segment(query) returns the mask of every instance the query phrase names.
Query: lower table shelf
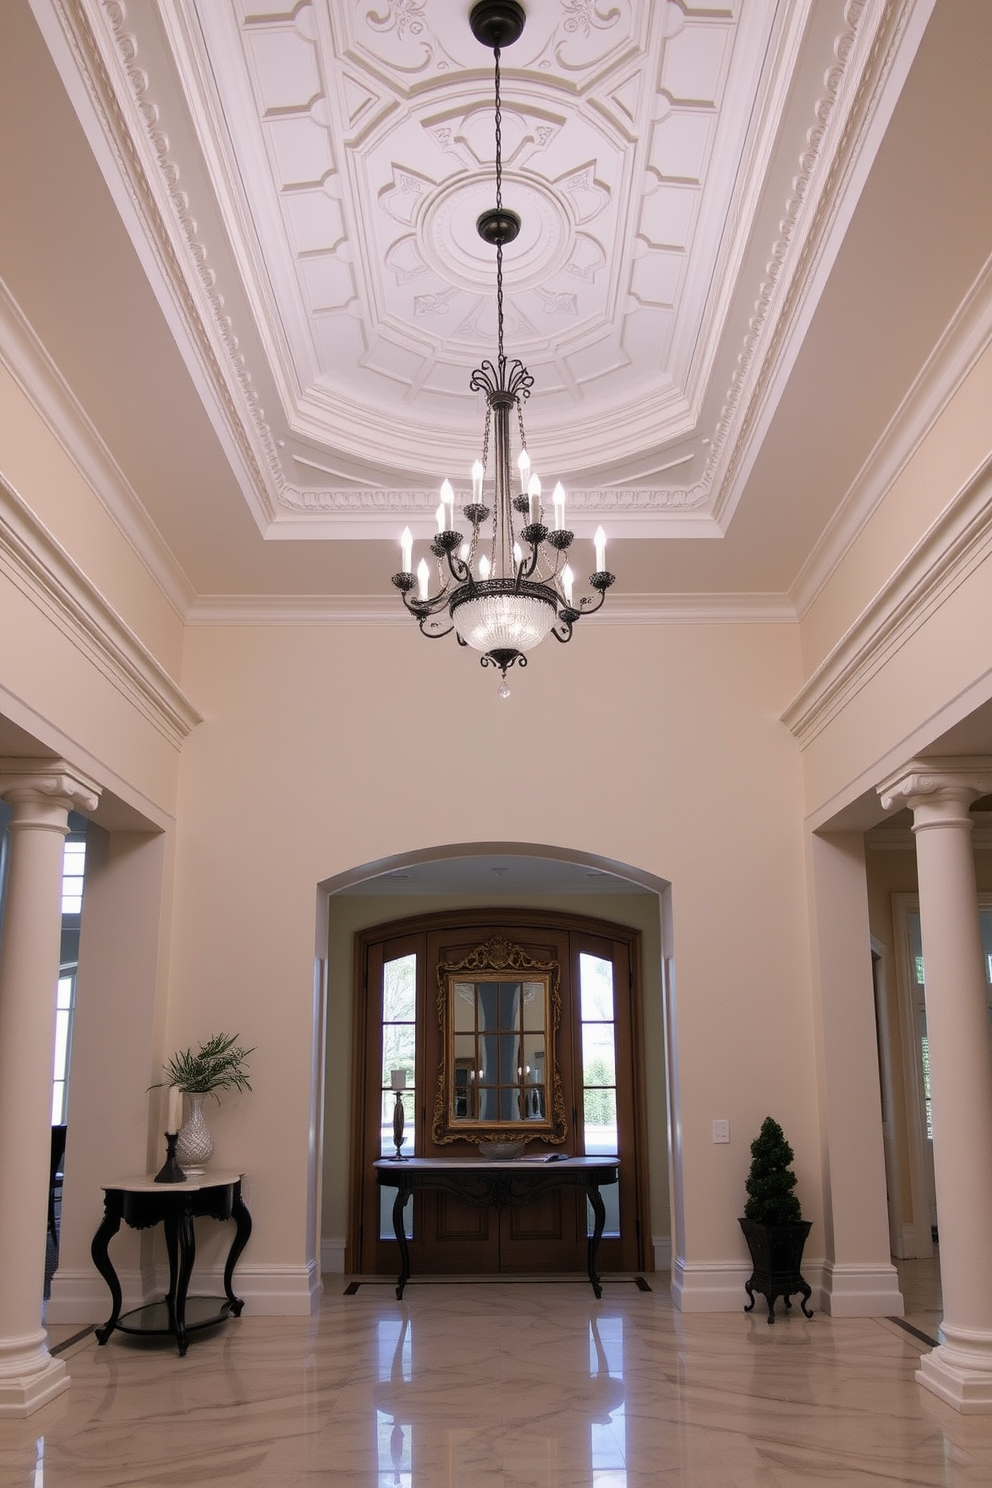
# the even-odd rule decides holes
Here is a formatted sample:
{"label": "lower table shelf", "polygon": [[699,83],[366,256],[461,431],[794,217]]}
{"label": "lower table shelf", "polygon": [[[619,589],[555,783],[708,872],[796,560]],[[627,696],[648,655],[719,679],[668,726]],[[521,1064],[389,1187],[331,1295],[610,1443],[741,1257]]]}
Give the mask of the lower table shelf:
{"label": "lower table shelf", "polygon": [[[171,1315],[168,1298],[146,1304],[121,1315],[113,1325],[116,1330],[128,1334],[150,1336],[156,1335],[175,1336],[175,1318]],[[244,1303],[239,1299],[232,1303],[224,1297],[198,1297],[186,1297],[184,1325],[186,1333],[219,1324],[231,1316],[239,1317]]]}

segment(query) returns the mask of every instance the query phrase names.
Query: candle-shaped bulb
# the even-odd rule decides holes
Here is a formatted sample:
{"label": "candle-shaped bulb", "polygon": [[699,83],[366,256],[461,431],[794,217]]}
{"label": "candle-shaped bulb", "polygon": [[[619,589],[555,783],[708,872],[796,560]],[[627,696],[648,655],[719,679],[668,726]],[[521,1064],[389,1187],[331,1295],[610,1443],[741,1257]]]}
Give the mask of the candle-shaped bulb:
{"label": "candle-shaped bulb", "polygon": [[472,499],[475,504],[481,504],[483,489],[483,482],[485,470],[480,460],[477,459],[474,463],[472,469]]}
{"label": "candle-shaped bulb", "polygon": [[490,561],[487,555],[483,554],[479,560],[479,572],[481,580],[486,580],[490,577],[491,567]]}
{"label": "candle-shaped bulb", "polygon": [[402,573],[412,573],[412,554],[413,538],[409,527],[405,527],[400,537],[402,558]]}
{"label": "candle-shaped bulb", "polygon": [[527,491],[531,465],[530,458],[525,448],[521,450],[517,460],[520,479],[520,485],[521,491]]}
{"label": "candle-shaped bulb", "polygon": [[536,473],[530,476],[527,491],[529,499],[529,523],[538,523],[541,518],[541,482]]}
{"label": "candle-shaped bulb", "polygon": [[605,572],[606,552],[606,536],[602,526],[598,526],[594,535],[596,570],[598,572]]}
{"label": "candle-shaped bulb", "polygon": [[557,482],[553,490],[554,524],[555,530],[563,530],[565,525],[565,493],[561,483]]}
{"label": "candle-shaped bulb", "polygon": [[470,555],[471,546],[469,542],[465,541],[461,546],[459,552],[459,556],[463,563],[467,563]]}
{"label": "candle-shaped bulb", "polygon": [[569,608],[573,608],[573,591],[574,575],[569,565],[567,563],[562,570],[561,575],[562,587],[566,603]]}
{"label": "candle-shaped bulb", "polygon": [[522,551],[519,542],[515,541],[513,547],[514,564],[519,568],[522,561]]}
{"label": "candle-shaped bulb", "polygon": [[445,529],[445,508],[442,501],[438,506],[435,513],[438,533],[442,533]]}
{"label": "candle-shaped bulb", "polygon": [[419,599],[426,600],[428,596],[429,574],[428,567],[426,562],[422,557],[417,569],[417,574],[419,589]]}
{"label": "candle-shaped bulb", "polygon": [[446,526],[443,530],[454,530],[454,492],[449,480],[445,479],[442,484],[440,493],[441,503],[445,510],[445,518]]}

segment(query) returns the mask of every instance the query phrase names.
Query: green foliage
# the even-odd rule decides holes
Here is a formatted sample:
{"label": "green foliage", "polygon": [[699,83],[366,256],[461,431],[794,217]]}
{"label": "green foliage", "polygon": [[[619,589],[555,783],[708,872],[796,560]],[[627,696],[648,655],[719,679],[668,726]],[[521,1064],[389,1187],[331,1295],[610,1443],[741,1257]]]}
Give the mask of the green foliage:
{"label": "green foliage", "polygon": [[800,1199],[792,1192],[798,1180],[790,1167],[794,1153],[779,1124],[769,1116],[763,1122],[758,1136],[751,1144],[752,1161],[745,1187],[748,1195],[744,1213],[746,1219],[765,1224],[793,1223],[802,1219]]}
{"label": "green foliage", "polygon": [[246,1049],[236,1044],[237,1035],[230,1036],[220,1033],[200,1044],[195,1053],[190,1047],[173,1055],[163,1067],[169,1078],[158,1085],[173,1085],[188,1093],[212,1093],[219,1089],[252,1090],[244,1063],[254,1049]]}

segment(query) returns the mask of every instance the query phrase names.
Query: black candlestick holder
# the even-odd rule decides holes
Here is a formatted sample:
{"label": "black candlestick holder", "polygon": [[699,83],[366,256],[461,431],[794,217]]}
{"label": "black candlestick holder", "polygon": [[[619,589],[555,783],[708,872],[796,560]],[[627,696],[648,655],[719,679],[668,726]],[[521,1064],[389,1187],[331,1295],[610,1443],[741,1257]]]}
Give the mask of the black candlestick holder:
{"label": "black candlestick holder", "polygon": [[395,1149],[395,1161],[402,1161],[406,1160],[401,1151],[404,1139],[405,1115],[401,1090],[397,1090],[393,1114],[393,1133]]}
{"label": "black candlestick holder", "polygon": [[165,1135],[167,1147],[167,1154],[165,1162],[160,1170],[155,1176],[154,1181],[158,1183],[180,1183],[186,1181],[186,1175],[177,1162],[175,1154],[178,1133],[167,1133]]}

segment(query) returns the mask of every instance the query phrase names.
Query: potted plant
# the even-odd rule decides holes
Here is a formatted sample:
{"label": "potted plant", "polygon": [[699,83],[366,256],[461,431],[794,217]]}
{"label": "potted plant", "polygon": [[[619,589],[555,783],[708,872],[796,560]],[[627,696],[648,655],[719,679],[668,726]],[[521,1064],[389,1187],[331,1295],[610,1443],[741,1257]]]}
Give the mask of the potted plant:
{"label": "potted plant", "polygon": [[254,1049],[246,1049],[237,1044],[237,1037],[219,1033],[200,1044],[195,1051],[190,1047],[172,1055],[163,1067],[169,1079],[160,1084],[168,1084],[183,1092],[187,1098],[187,1114],[176,1144],[176,1160],[187,1175],[200,1173],[213,1154],[214,1140],[203,1119],[203,1103],[207,1093],[219,1100],[218,1090],[252,1090],[245,1062]]}
{"label": "potted plant", "polygon": [[802,1218],[800,1201],[794,1192],[797,1180],[790,1166],[795,1155],[779,1124],[769,1116],[763,1122],[758,1136],[751,1144],[752,1161],[745,1186],[748,1196],[743,1217],[739,1221],[749,1248],[753,1271],[745,1286],[749,1301],[744,1310],[751,1311],[755,1304],[754,1291],[762,1293],[767,1299],[769,1324],[774,1323],[774,1304],[776,1297],[783,1296],[787,1308],[791,1306],[791,1294],[800,1293],[804,1316],[813,1316],[805,1305],[812,1291],[800,1273],[803,1249],[812,1224]]}

